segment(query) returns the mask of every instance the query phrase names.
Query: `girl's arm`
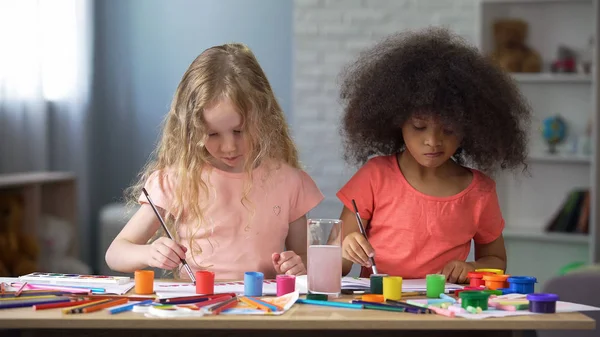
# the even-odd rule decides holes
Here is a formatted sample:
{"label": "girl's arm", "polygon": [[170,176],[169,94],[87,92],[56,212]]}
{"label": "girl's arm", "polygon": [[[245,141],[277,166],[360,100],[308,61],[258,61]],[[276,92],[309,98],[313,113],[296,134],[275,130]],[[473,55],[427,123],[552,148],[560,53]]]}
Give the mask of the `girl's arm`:
{"label": "girl's arm", "polygon": [[[372,248],[370,245],[360,232],[355,213],[346,207],[344,207],[340,217],[343,222],[342,229],[342,244],[347,239],[346,244],[349,246],[353,246],[357,248],[358,252],[354,251],[358,259],[368,262],[368,258],[365,249],[372,253]],[[351,271],[354,262],[343,257],[342,262],[342,275],[345,276]],[[365,229],[368,227],[369,221],[361,218],[363,224]],[[356,247],[357,245],[363,248]]]}
{"label": "girl's arm", "polygon": [[475,244],[475,261],[469,263],[476,269],[488,268],[506,270],[507,263],[507,259],[505,246],[503,237],[501,234],[497,239],[489,243],[485,244]]}
{"label": "girl's arm", "polygon": [[292,251],[296,253],[301,259],[304,266],[307,266],[307,219],[306,215],[296,220],[289,224],[289,229],[285,244],[288,251]]}
{"label": "girl's arm", "polygon": [[[179,263],[179,258],[186,257],[183,248],[167,238],[162,238],[156,241],[151,245],[147,243],[160,227],[160,223],[151,206],[144,203],[127,223],[108,248],[105,257],[107,265],[113,270],[121,272],[133,272],[136,270],[145,268],[150,265],[154,267],[165,268],[176,267]],[[157,207],[164,219],[164,210]]]}

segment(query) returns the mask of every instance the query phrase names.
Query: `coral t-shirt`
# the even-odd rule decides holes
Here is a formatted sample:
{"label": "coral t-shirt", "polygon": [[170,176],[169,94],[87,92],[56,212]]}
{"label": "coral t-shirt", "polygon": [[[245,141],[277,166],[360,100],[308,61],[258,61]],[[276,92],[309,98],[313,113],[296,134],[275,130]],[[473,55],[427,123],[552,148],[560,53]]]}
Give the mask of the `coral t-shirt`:
{"label": "coral t-shirt", "polygon": [[[246,205],[242,204],[242,195],[244,191],[244,173],[229,173],[213,167],[202,174],[204,182],[210,181],[208,199],[200,203],[207,208],[203,217],[208,220],[202,225],[182,223],[177,230],[180,239],[179,243],[187,247],[186,260],[193,270],[209,270],[215,272],[215,279],[232,280],[242,280],[246,271],[256,271],[264,273],[265,278],[275,278],[275,272],[272,262],[272,253],[278,253],[283,251],[290,223],[302,217],[322,201],[323,195],[307,173],[283,163],[279,165],[271,163],[261,165],[253,171],[253,181]],[[146,181],[145,188],[156,205],[168,211],[173,197],[173,180],[170,175],[156,172]],[[138,199],[140,203],[148,203],[143,193]],[[189,278],[183,268],[180,273],[181,278]],[[196,253],[190,248],[190,238],[194,242]],[[163,178],[162,188],[159,182],[159,176]],[[203,251],[199,255],[197,246]]]}
{"label": "coral t-shirt", "polygon": [[[427,274],[440,272],[446,264],[452,260],[465,261],[469,253],[472,239],[479,244],[489,243],[497,239],[501,234],[505,225],[499,205],[495,182],[480,171],[472,169],[473,179],[467,188],[454,196],[440,197],[430,196],[420,192],[409,184],[400,169],[395,155],[374,157],[362,166],[336,195],[349,210],[354,210],[351,200],[355,199],[361,218],[370,220],[366,230],[368,239],[375,251],[374,259],[379,273],[412,278],[424,278]],[[362,267],[360,276],[367,277],[371,274],[371,268]]]}

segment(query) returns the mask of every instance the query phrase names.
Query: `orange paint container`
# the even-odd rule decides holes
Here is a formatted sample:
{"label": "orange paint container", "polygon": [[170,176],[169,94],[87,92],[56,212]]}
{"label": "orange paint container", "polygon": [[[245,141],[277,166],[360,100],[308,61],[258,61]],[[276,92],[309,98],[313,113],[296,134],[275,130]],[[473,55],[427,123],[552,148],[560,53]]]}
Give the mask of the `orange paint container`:
{"label": "orange paint container", "polygon": [[508,288],[508,284],[507,279],[511,276],[509,275],[503,275],[494,274],[490,275],[483,275],[482,279],[485,283],[485,286],[489,289],[493,290],[505,288]]}
{"label": "orange paint container", "polygon": [[143,295],[149,295],[154,293],[153,287],[154,279],[154,270],[138,270],[134,272],[135,283],[135,287],[134,289],[136,294]]}
{"label": "orange paint container", "polygon": [[485,286],[485,281],[483,280],[483,276],[486,275],[496,275],[495,273],[491,272],[468,272],[468,277],[470,281],[470,286],[473,287]]}

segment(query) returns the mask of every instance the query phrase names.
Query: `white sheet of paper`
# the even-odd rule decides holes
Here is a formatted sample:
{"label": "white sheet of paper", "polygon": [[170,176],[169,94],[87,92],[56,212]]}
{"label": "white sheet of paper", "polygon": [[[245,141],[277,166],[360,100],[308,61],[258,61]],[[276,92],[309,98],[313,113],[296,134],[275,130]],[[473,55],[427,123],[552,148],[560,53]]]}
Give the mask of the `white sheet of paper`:
{"label": "white sheet of paper", "polygon": [[[135,286],[135,281],[131,281],[124,284],[98,284],[90,283],[86,284],[76,283],[71,284],[67,282],[68,283],[62,283],[59,285],[54,285],[58,287],[62,286],[67,287],[72,286],[79,287],[102,288],[106,291],[101,293],[99,292],[94,292],[94,294],[107,294],[124,295]],[[12,283],[23,283],[23,280],[19,278],[0,278],[0,282],[3,282],[9,285]],[[15,291],[19,288],[9,286],[7,289],[9,291]],[[41,284],[46,287],[51,287],[53,284]],[[34,283],[28,282],[29,285]],[[47,289],[50,291],[52,289]]]}
{"label": "white sheet of paper", "polygon": [[[342,277],[342,289],[357,288],[370,289],[370,278],[364,278]],[[426,291],[426,279],[403,279],[402,284],[402,291],[406,292],[415,291]],[[463,289],[463,286],[455,284],[450,283],[446,283],[445,289],[446,291],[453,290]]]}
{"label": "white sheet of paper", "polygon": [[[470,319],[480,319],[500,317],[520,316],[529,315],[545,315],[542,313],[534,313],[527,310],[507,311],[490,309],[478,314],[464,313],[457,313],[456,316],[465,318]],[[558,301],[556,305],[556,312],[559,313],[577,312],[592,311],[600,311],[600,308],[595,307],[591,306],[568,302]]]}

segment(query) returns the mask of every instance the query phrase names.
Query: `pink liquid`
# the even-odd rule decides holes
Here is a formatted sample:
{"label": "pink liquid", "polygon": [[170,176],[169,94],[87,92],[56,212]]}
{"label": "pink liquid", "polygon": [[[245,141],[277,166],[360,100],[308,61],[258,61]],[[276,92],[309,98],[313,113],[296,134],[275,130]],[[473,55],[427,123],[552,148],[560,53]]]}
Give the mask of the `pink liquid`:
{"label": "pink liquid", "polygon": [[341,282],[342,262],[341,247],[328,245],[312,245],[308,247],[307,259],[308,267],[307,271],[308,283],[308,290],[313,293],[338,294],[341,292]]}

